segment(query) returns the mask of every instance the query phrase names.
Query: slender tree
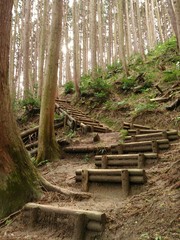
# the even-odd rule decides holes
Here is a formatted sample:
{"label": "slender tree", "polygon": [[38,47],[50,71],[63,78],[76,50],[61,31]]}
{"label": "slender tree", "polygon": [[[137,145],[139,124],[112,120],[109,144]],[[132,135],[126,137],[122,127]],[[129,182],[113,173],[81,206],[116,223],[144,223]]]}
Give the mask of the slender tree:
{"label": "slender tree", "polygon": [[55,138],[54,127],[54,112],[56,92],[57,82],[57,77],[58,63],[60,43],[61,38],[62,20],[62,1],[57,0],[53,0],[52,15],[52,23],[50,36],[49,41],[48,56],[46,69],[44,83],[42,98],[41,104],[40,121],[39,133],[38,144],[38,151],[37,162],[45,161],[45,159],[52,160],[60,158],[60,150],[57,143]]}
{"label": "slender tree", "polygon": [[96,0],[90,0],[90,15],[91,13],[90,20],[90,24],[91,28],[90,37],[91,35],[90,39],[91,55],[91,63],[92,75],[94,79],[96,77],[97,65],[97,42],[96,35],[97,31],[96,30],[97,25],[96,24],[96,15],[97,5]]}
{"label": "slender tree", "polygon": [[10,95],[8,77],[9,59],[9,55],[10,35],[12,10],[13,0],[1,0],[0,3],[0,70],[0,128],[1,135],[0,140],[0,218],[1,218],[20,208],[25,203],[28,201],[31,201],[38,196],[38,177],[36,171],[33,166],[31,162],[28,154],[23,144],[21,139],[17,128],[16,123],[13,117],[13,113],[10,99]]}
{"label": "slender tree", "polygon": [[43,12],[43,16],[41,22],[41,26],[40,43],[39,56],[38,73],[39,84],[38,91],[38,96],[41,97],[42,93],[43,80],[44,76],[44,70],[45,52],[45,47],[47,42],[46,39],[46,31],[47,21],[47,17],[48,1],[46,0],[44,0]]}
{"label": "slender tree", "polygon": [[73,9],[73,58],[74,62],[73,69],[73,73],[75,86],[77,97],[81,96],[80,95],[79,85],[80,77],[80,67],[79,50],[79,32],[78,19],[77,15],[78,9],[78,5],[77,0],[74,0]]}
{"label": "slender tree", "polygon": [[129,74],[128,71],[126,60],[125,52],[124,37],[124,33],[123,16],[123,1],[121,0],[117,0],[118,12],[119,28],[118,35],[119,33],[119,50],[120,60],[122,61],[122,65],[124,70],[127,76]]}
{"label": "slender tree", "polygon": [[178,46],[179,53],[180,51],[180,1],[178,0],[173,0],[174,5],[175,9],[176,20],[177,32],[177,36],[176,34]]}
{"label": "slender tree", "polygon": [[26,0],[24,4],[25,16],[24,28],[23,39],[23,71],[24,89],[24,99],[27,98],[29,90],[29,65],[30,67],[29,60],[29,51],[30,31],[30,16],[31,4],[31,0]]}

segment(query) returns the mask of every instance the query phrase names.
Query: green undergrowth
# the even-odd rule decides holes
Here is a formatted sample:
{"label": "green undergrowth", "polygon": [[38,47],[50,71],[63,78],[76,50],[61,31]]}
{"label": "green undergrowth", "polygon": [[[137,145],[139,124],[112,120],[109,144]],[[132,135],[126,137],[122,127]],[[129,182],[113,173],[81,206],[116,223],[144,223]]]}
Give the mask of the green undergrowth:
{"label": "green undergrowth", "polygon": [[[143,112],[166,108],[165,107],[164,103],[151,103],[151,99],[160,96],[158,91],[155,87],[156,83],[163,89],[167,89],[180,80],[180,58],[177,52],[177,45],[176,38],[172,36],[169,40],[162,44],[158,44],[154,50],[149,51],[144,60],[140,54],[135,54],[128,59],[129,76],[126,76],[123,71],[122,66],[120,62],[115,62],[111,65],[106,66],[106,69],[97,68],[96,79],[93,79],[91,73],[82,76],[80,82],[80,90],[81,94],[80,99],[78,102],[79,106],[96,116],[103,115],[103,117],[97,118],[110,127],[116,127],[115,118],[119,116],[118,113],[121,112],[123,116],[132,117],[132,118]],[[72,82],[70,86],[68,88],[73,88]],[[101,114],[96,114],[99,110]],[[179,119],[175,120],[178,124]]]}

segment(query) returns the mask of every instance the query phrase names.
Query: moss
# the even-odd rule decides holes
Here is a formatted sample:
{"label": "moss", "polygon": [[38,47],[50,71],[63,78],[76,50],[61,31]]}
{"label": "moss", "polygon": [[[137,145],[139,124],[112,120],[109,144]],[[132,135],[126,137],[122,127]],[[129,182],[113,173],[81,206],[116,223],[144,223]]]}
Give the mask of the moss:
{"label": "moss", "polygon": [[33,200],[38,198],[39,196],[40,191],[39,191],[37,186],[38,184],[35,180],[27,178],[20,173],[15,172],[15,173],[10,174],[7,180],[6,181],[6,186],[3,185],[0,189],[0,207],[1,205],[0,212],[0,219],[15,211],[19,209],[26,203]]}
{"label": "moss", "polygon": [[12,148],[6,149],[10,156],[13,160],[13,164],[11,168],[11,172],[1,175],[0,194],[0,219],[15,211],[19,209],[26,203],[35,199],[39,198],[41,192],[39,187],[38,176],[36,170],[32,164],[27,153],[23,147],[20,149],[18,145],[18,137],[17,140],[16,147]]}

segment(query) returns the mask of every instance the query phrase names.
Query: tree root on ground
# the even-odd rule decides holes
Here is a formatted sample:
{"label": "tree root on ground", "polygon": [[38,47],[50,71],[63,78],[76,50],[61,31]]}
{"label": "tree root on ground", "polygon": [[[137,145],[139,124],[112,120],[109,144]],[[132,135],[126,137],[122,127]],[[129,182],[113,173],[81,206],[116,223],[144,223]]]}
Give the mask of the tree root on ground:
{"label": "tree root on ground", "polygon": [[48,191],[57,192],[70,197],[73,197],[80,200],[83,199],[88,199],[92,196],[91,195],[90,193],[80,192],[76,192],[62,188],[58,186],[52,184],[43,177],[44,176],[39,175],[40,183],[42,187],[45,191]]}

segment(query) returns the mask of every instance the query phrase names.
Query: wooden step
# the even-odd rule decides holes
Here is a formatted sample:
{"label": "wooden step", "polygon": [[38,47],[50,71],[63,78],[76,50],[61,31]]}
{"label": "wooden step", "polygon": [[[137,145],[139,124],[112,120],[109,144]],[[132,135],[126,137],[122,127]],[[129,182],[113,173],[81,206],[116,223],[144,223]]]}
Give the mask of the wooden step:
{"label": "wooden step", "polygon": [[149,164],[149,162],[153,163],[157,161],[158,157],[158,154],[156,153],[141,153],[139,154],[128,154],[110,155],[99,155],[95,156],[95,164],[97,167],[106,168],[113,168],[122,167],[135,166],[139,168],[143,168],[148,161]]}
{"label": "wooden step", "polygon": [[135,142],[125,143],[114,145],[111,146],[111,152],[114,154],[118,153],[119,154],[130,153],[134,152],[138,153],[147,152],[152,152],[157,153],[161,150],[164,150],[169,148],[170,147],[169,140],[167,139],[163,139],[159,140],[147,141]]}
{"label": "wooden step", "polygon": [[146,177],[145,170],[141,169],[88,169],[82,170],[84,169],[78,169],[80,170],[76,170],[76,182],[82,182],[82,190],[84,191],[88,191],[90,182],[112,183],[121,183],[123,191],[126,196],[129,194],[130,186],[132,184],[142,184],[146,183],[147,179]]}
{"label": "wooden step", "polygon": [[174,130],[172,131],[166,131],[154,133],[142,134],[140,134],[132,136],[126,136],[124,140],[124,142],[130,142],[135,141],[133,142],[144,141],[153,140],[166,139],[170,140],[170,141],[179,139],[178,132],[179,131]]}
{"label": "wooden step", "polygon": [[150,126],[146,126],[138,124],[131,123],[125,122],[123,124],[123,128],[126,129],[151,129],[151,127]]}
{"label": "wooden step", "polygon": [[[79,209],[75,209],[64,207],[57,207],[49,205],[40,204],[32,203],[27,203],[23,208],[23,213],[27,215],[26,216],[27,218],[29,212],[31,218],[28,222],[35,223],[41,223],[40,221],[51,217],[52,221],[64,221],[64,224],[68,224],[69,221],[66,221],[69,219],[68,216],[72,216],[75,217],[74,220],[78,219],[79,216],[83,215],[87,218],[85,229],[84,227],[83,231],[89,230],[90,231],[101,232],[104,230],[106,221],[106,214],[101,212],[95,211],[83,210]],[[77,225],[73,223],[74,227],[75,226]],[[43,219],[42,217],[42,213],[44,217]],[[53,218],[53,217],[53,216],[57,218]]]}

